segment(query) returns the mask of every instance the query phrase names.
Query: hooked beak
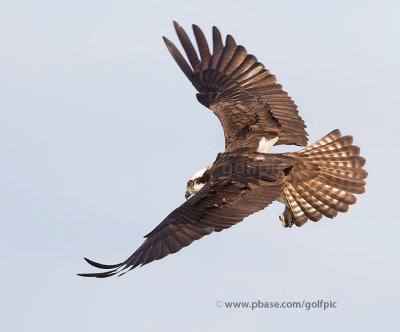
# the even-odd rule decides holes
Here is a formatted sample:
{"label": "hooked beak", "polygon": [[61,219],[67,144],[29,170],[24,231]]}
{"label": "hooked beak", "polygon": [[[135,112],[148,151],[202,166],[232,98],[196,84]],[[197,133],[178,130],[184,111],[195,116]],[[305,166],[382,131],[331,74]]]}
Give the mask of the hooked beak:
{"label": "hooked beak", "polygon": [[186,190],[185,195],[186,201],[191,195],[188,190],[187,192]]}

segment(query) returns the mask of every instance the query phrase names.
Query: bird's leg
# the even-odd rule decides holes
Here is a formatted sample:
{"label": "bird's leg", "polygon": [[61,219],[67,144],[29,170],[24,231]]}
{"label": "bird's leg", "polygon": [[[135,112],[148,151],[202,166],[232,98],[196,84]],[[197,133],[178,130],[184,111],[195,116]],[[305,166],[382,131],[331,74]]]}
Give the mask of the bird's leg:
{"label": "bird's leg", "polygon": [[294,223],[294,217],[292,212],[290,208],[286,206],[284,211],[279,217],[279,218],[282,222],[282,226],[285,227],[292,227],[292,226]]}

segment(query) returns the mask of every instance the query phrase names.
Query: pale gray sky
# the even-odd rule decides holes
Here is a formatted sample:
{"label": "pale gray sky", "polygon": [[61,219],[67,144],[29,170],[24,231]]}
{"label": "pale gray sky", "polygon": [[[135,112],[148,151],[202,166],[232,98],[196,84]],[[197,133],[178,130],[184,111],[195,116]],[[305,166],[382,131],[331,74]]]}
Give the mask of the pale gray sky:
{"label": "pale gray sky", "polygon": [[[394,331],[399,329],[399,243],[400,221],[397,212],[398,165],[399,79],[399,6],[397,1],[146,1],[30,1],[1,1],[0,8],[0,223],[0,260],[2,264],[0,288],[0,331],[7,331],[260,331],[320,331],[379,330]],[[284,207],[277,203],[230,229],[204,238],[178,253],[133,271],[123,277],[103,280],[78,278],[75,273],[94,271],[82,260],[83,255],[106,264],[124,261],[142,242],[142,237],[183,201],[186,180],[197,170],[210,163],[223,148],[222,130],[216,117],[196,101],[194,89],[171,58],[162,40],[162,34],[177,42],[172,23],[174,18],[192,35],[189,24],[196,23],[210,36],[211,25],[217,25],[223,34],[230,33],[273,72],[298,105],[312,142],[336,128],[353,135],[367,161],[369,174],[366,194],[358,197],[358,203],[333,221],[327,219],[298,228],[283,229],[278,218]],[[231,309],[218,308],[215,301],[299,301],[314,301],[320,299],[337,301],[338,308],[329,310]]]}

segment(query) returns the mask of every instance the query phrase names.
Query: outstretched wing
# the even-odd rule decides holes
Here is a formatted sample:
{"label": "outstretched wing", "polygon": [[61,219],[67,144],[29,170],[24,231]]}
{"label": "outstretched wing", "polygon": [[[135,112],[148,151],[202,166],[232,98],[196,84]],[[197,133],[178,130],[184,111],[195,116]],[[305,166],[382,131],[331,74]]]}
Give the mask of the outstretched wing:
{"label": "outstretched wing", "polygon": [[244,47],[236,44],[232,36],[227,34],[225,46],[223,45],[220,32],[217,28],[213,26],[213,54],[211,54],[203,32],[194,24],[193,29],[200,54],[200,58],[183,28],[174,22],[176,32],[189,60],[190,66],[182,55],[171,41],[164,37],[165,42],[171,54],[179,66],[198,91],[197,98],[199,102],[212,110],[219,119],[224,131],[226,150],[233,150],[233,146],[256,146],[261,137],[271,138],[279,136],[278,144],[291,144],[306,146],[308,140],[304,122],[298,114],[297,107],[292,100],[276,81],[276,77],[260,63],[254,55],[248,54]]}
{"label": "outstretched wing", "polygon": [[254,161],[249,164],[235,162],[221,167],[216,171],[219,175],[208,183],[195,195],[170,214],[151,232],[145,236],[146,240],[128,259],[121,263],[113,265],[106,265],[94,262],[85,258],[88,263],[95,267],[109,270],[105,272],[85,274],[78,274],[82,276],[104,278],[120,273],[123,274],[140,265],[144,265],[176,252],[213,231],[221,231],[241,221],[246,217],[264,208],[276,199],[282,192],[284,183],[282,170],[291,166],[292,160],[288,159],[281,160],[279,158],[270,160],[267,164],[260,161]]}

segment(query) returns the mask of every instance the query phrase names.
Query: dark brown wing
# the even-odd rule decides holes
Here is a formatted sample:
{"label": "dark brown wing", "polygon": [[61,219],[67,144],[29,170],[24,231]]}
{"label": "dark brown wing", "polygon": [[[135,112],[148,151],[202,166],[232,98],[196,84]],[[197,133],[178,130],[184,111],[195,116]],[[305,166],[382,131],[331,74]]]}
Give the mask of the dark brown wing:
{"label": "dark brown wing", "polygon": [[236,44],[232,36],[227,35],[225,45],[223,45],[220,32],[217,28],[213,26],[213,53],[211,54],[206,40],[203,33],[197,26],[192,25],[200,54],[200,58],[182,27],[174,22],[176,31],[191,65],[189,65],[173,43],[164,37],[165,42],[170,52],[179,66],[198,91],[197,98],[204,105],[212,110],[218,117],[224,130],[226,148],[231,150],[230,145],[257,145],[260,138],[264,136],[268,138],[279,136],[278,144],[291,144],[306,146],[308,140],[304,122],[298,114],[297,107],[292,100],[276,81],[276,77],[260,63],[254,55],[248,54],[244,47]]}
{"label": "dark brown wing", "polygon": [[250,163],[237,162],[225,164],[216,168],[217,179],[213,175],[210,181],[195,195],[175,210],[166,218],[151,232],[147,235],[143,244],[124,262],[113,265],[106,265],[97,263],[85,258],[87,262],[95,267],[109,270],[101,273],[79,274],[82,276],[104,278],[120,273],[123,274],[140,265],[144,265],[176,252],[213,231],[221,231],[241,221],[246,217],[264,208],[272,202],[282,193],[284,182],[283,169],[290,167],[292,160],[277,157],[268,162],[254,161]]}

